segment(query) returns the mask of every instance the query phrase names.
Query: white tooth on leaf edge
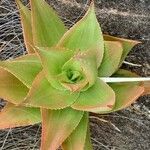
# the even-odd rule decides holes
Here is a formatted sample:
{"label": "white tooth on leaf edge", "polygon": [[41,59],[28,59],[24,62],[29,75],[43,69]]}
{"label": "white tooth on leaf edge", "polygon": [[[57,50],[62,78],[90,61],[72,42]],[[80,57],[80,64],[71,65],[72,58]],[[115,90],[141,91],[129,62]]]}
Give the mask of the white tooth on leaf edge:
{"label": "white tooth on leaf edge", "polygon": [[149,77],[145,78],[147,77],[140,77],[136,78],[138,77],[134,78],[136,77],[131,78],[130,76],[130,78],[126,77],[101,77],[100,79],[107,83],[111,83],[122,82],[136,82],[140,81],[138,82],[143,81],[150,81],[150,78]]}

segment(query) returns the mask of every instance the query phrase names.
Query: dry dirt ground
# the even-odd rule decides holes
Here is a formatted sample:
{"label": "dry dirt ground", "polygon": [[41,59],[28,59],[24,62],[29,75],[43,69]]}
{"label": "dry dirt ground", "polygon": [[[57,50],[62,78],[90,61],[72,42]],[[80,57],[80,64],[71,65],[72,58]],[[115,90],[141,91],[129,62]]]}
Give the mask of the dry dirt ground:
{"label": "dry dirt ground", "polygon": [[[150,77],[150,5],[150,0],[95,0],[96,4],[96,8],[97,16],[102,28],[103,32],[108,34],[126,38],[139,40],[143,43],[135,47],[129,55],[126,60],[128,62],[136,64],[137,65],[130,65],[125,63],[122,67],[133,71],[142,76]],[[124,110],[106,115],[100,115],[94,116],[92,113],[90,119],[91,134],[94,150],[150,150],[150,96],[145,96],[140,98],[137,102],[130,107]],[[18,16],[18,12],[15,5],[14,0],[0,0],[0,60],[12,59],[26,53],[23,42],[22,37],[22,33]],[[0,150],[39,150],[41,128],[40,124],[21,128],[9,129],[0,131]],[[57,10],[61,17],[69,28],[71,26],[83,16],[87,7],[88,0],[49,0],[48,2]],[[1,100],[0,103],[0,108],[2,108],[5,102]]]}

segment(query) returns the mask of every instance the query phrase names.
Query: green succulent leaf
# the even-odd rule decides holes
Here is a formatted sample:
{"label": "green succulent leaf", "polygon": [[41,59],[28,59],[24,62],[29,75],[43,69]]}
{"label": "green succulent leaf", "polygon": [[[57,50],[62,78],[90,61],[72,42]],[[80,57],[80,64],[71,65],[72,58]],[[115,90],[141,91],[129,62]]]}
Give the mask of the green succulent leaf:
{"label": "green succulent leaf", "polygon": [[72,82],[68,83],[70,82],[65,81],[65,78],[64,81],[66,82],[62,84],[66,86],[66,87],[72,91],[83,91],[92,86],[95,82],[97,78],[97,71],[96,58],[94,54],[93,54],[91,50],[87,50],[89,51],[80,52],[80,51],[75,54],[69,61],[65,63],[62,69],[65,72],[69,74],[68,77]]}
{"label": "green succulent leaf", "polygon": [[112,75],[118,68],[120,63],[120,61],[122,54],[123,50],[122,45],[120,42],[114,41],[105,41],[105,47],[103,60],[98,70],[98,73],[100,77],[108,77]]}
{"label": "green succulent leaf", "polygon": [[144,87],[137,85],[136,85],[132,83],[111,83],[113,84],[109,84],[115,92],[116,96],[116,102],[114,108],[113,107],[112,111],[116,111],[120,110],[129,106],[142,95],[144,91]]}
{"label": "green succulent leaf", "polygon": [[41,122],[41,117],[40,110],[36,108],[30,108],[22,106],[16,106],[10,103],[8,103],[0,113],[0,120],[1,118],[0,125],[0,129],[12,128],[22,126],[26,126],[35,124]]}
{"label": "green succulent leaf", "polygon": [[62,145],[63,150],[84,150],[85,142],[87,133],[88,123],[88,113],[85,113],[82,119],[79,124],[76,128],[72,133]]}
{"label": "green succulent leaf", "polygon": [[25,43],[28,53],[34,53],[33,44],[33,37],[32,33],[31,20],[31,13],[29,9],[25,6],[24,6],[20,0],[16,0],[17,5],[20,13],[21,21],[23,32],[24,39]]}
{"label": "green succulent leaf", "polygon": [[41,149],[44,150],[51,149],[49,150],[54,150],[58,148],[69,136],[75,129],[78,125],[79,124],[81,119],[82,119],[84,113],[83,112],[74,110],[70,108],[65,108],[67,109],[57,110],[50,110],[42,109],[42,142]]}
{"label": "green succulent leaf", "polygon": [[61,109],[69,106],[78,98],[79,94],[80,93],[70,93],[70,91],[56,90],[58,89],[53,88],[46,78],[45,77],[43,72],[42,72],[38,74],[33,83],[32,87],[29,92],[23,104],[27,106],[40,107],[50,109]]}
{"label": "green succulent leaf", "polygon": [[[115,92],[116,96],[116,102],[114,107],[111,112],[115,111],[120,110],[129,106],[136,100],[144,93],[144,87],[141,82],[127,82],[125,83],[111,83],[109,84]],[[136,74],[126,70],[122,69],[118,70],[113,76],[118,77],[132,77],[130,78],[134,77],[138,77],[138,75],[136,75]]]}
{"label": "green succulent leaf", "polygon": [[82,52],[81,51],[74,53],[74,52],[67,49],[59,48],[50,48],[38,47],[37,50],[40,56],[43,65],[44,71],[45,74],[48,80],[54,88],[61,90],[63,90],[67,89],[74,92],[75,91],[79,91],[83,88],[86,87],[86,88],[91,86],[94,84],[97,77],[97,67],[95,59],[96,59],[95,55],[93,54],[91,50],[86,51]]}
{"label": "green succulent leaf", "polygon": [[[118,76],[125,77],[140,77],[140,76],[134,73],[123,69],[119,69],[113,76],[120,77]],[[139,83],[139,85],[144,87],[145,90],[144,91],[143,95],[147,95],[150,94],[150,81],[141,81],[143,82],[139,81],[134,83],[137,83],[135,84]]]}
{"label": "green succulent leaf", "polygon": [[137,74],[127,70],[123,69],[121,69],[117,70],[117,71],[114,75],[113,73],[113,77],[139,77],[139,75],[137,75]]}
{"label": "green succulent leaf", "polygon": [[0,67],[4,68],[6,70],[11,73],[17,78],[24,84],[29,88],[30,88],[35,77],[41,70],[41,66],[40,62],[38,58],[35,54],[31,54],[27,55],[17,58],[13,60],[4,61],[0,61]]}
{"label": "green succulent leaf", "polygon": [[64,25],[52,8],[44,1],[46,0],[30,0],[31,6],[32,25],[33,39],[35,46],[46,47],[50,47],[56,44],[58,41],[62,36],[65,33],[66,29]]}
{"label": "green succulent leaf", "polygon": [[2,98],[14,104],[20,104],[24,99],[28,92],[28,88],[13,75],[9,72],[8,71],[3,69],[4,68],[0,68],[0,98]]}
{"label": "green succulent leaf", "polygon": [[74,109],[86,111],[95,112],[104,111],[108,111],[112,109],[114,105],[115,101],[115,94],[113,90],[105,83],[99,79],[97,79],[96,83],[90,88],[86,91],[80,93],[80,95],[76,101],[71,107]]}
{"label": "green succulent leaf", "polygon": [[53,48],[37,47],[37,50],[42,62],[43,67],[45,75],[46,75],[46,77],[53,87],[57,89],[64,90],[64,87],[60,84],[58,75],[61,74],[63,65],[71,58],[72,55],[73,57],[73,51],[67,50],[69,49],[57,48],[55,47]]}
{"label": "green succulent leaf", "polygon": [[122,63],[125,59],[128,54],[134,46],[142,42],[132,40],[124,39],[125,38],[120,38],[108,35],[105,35],[104,33],[104,40],[107,41],[116,41],[121,43],[123,48],[123,53],[120,61],[120,65],[121,67]]}
{"label": "green succulent leaf", "polygon": [[84,149],[85,150],[93,150],[92,144],[91,141],[90,132],[90,128],[88,124],[88,126],[86,138]]}
{"label": "green succulent leaf", "polygon": [[95,54],[97,58],[96,60],[99,67],[103,57],[104,47],[104,43],[102,33],[98,22],[95,13],[94,8],[94,4],[92,3],[88,11],[82,19],[77,23],[69,30],[65,33],[61,40],[58,42],[58,46],[63,47],[65,47],[72,50],[77,51],[79,50],[84,51],[91,49],[92,49]]}

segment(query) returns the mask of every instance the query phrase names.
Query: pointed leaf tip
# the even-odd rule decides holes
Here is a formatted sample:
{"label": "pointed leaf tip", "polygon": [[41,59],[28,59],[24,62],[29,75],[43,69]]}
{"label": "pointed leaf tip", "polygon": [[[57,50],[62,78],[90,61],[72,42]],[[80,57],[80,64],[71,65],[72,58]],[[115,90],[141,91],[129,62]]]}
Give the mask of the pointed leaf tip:
{"label": "pointed leaf tip", "polygon": [[126,57],[131,50],[134,46],[141,43],[140,41],[131,40],[117,37],[112,36],[108,35],[103,34],[105,35],[103,35],[105,41],[116,41],[121,43],[123,48],[123,53],[120,61],[120,65],[118,66],[121,66]]}
{"label": "pointed leaf tip", "polygon": [[94,0],[90,0],[90,7],[93,7],[94,9],[95,5]]}
{"label": "pointed leaf tip", "polygon": [[33,40],[35,45],[38,46],[49,47],[55,45],[65,32],[66,31],[66,27],[65,26],[59,17],[56,13],[45,0],[30,0],[31,6],[31,12],[32,22]]}
{"label": "pointed leaf tip", "polygon": [[61,47],[65,47],[75,51],[81,50],[79,51],[86,51],[90,49],[96,54],[96,60],[99,61],[98,67],[99,66],[102,60],[104,51],[104,42],[100,26],[96,17],[96,16],[93,5],[91,5],[88,10],[87,12],[81,20],[76,23],[73,27],[64,34],[60,41],[59,41],[57,46]]}
{"label": "pointed leaf tip", "polygon": [[30,53],[34,53],[33,44],[32,28],[31,27],[31,13],[29,9],[27,8],[29,7],[24,6],[22,2],[20,0],[16,0],[16,3],[20,13],[21,21],[23,32],[24,40],[26,47],[26,48],[29,54]]}

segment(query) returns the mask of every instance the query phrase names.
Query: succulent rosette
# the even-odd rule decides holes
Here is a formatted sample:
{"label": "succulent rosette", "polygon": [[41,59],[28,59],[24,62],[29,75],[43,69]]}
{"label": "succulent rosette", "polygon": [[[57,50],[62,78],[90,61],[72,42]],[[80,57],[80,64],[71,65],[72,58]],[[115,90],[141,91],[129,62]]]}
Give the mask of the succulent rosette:
{"label": "succulent rosette", "polygon": [[138,77],[136,74],[119,68],[132,47],[139,43],[138,41],[123,39],[107,35],[103,35],[95,14],[94,5],[92,2],[84,17],[71,28],[68,31],[65,26],[51,7],[44,0],[30,0],[31,7],[31,11],[18,0],[16,0],[20,13],[24,39],[28,54],[12,60],[2,61],[0,63],[0,96],[9,102],[0,113],[0,129],[31,125],[42,122],[42,135],[41,150],[56,150],[60,145],[65,150],[91,150],[92,148],[89,131],[88,118],[89,112],[97,113],[101,114],[108,113],[122,109],[128,106],[143,94],[149,93],[149,83],[140,82],[128,83],[130,82],[120,83],[105,83],[101,77]]}

